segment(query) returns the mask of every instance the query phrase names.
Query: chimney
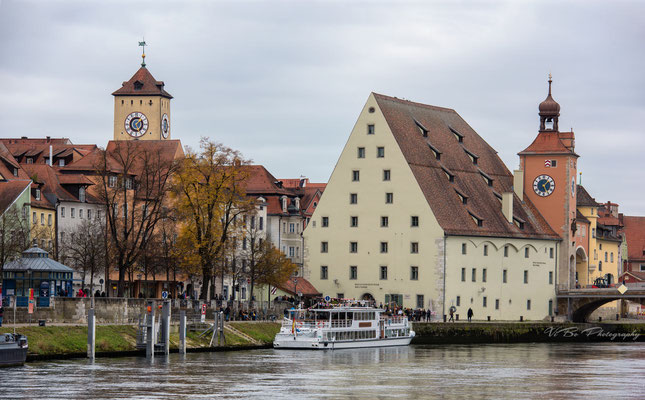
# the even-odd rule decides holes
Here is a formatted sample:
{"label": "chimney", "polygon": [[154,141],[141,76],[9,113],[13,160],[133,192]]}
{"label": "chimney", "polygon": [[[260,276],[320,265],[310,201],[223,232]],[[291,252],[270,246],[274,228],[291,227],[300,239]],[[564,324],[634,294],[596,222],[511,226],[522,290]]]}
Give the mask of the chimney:
{"label": "chimney", "polygon": [[49,147],[49,166],[51,167],[53,164],[53,159],[52,161],[53,155],[52,157],[53,152],[53,148],[51,144]]}
{"label": "chimney", "polygon": [[513,188],[515,193],[518,197],[520,201],[523,201],[523,191],[524,179],[523,170],[519,169],[518,170],[514,170],[513,179]]}
{"label": "chimney", "polygon": [[509,223],[513,223],[513,192],[505,192],[503,193],[502,194],[502,211],[504,215]]}

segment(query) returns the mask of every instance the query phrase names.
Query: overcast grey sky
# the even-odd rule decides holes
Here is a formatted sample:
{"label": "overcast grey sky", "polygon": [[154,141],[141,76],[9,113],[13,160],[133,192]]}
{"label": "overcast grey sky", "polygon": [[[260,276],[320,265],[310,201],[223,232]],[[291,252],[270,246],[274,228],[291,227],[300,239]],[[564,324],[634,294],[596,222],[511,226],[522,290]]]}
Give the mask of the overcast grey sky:
{"label": "overcast grey sky", "polygon": [[280,178],[307,176],[313,181],[327,181],[360,111],[371,91],[456,110],[500,155],[510,170],[518,166],[517,153],[529,145],[538,132],[537,105],[546,97],[548,72],[553,72],[553,96],[561,105],[560,130],[574,129],[584,185],[596,200],[619,202],[623,213],[645,215],[644,166],[645,72],[645,1],[468,1],[181,1],[0,1],[0,136],[69,137],[74,143],[94,143],[103,146],[113,137],[113,92],[140,67],[139,40],[145,35],[148,68],[172,95],[172,136],[193,148],[204,135],[239,150]]}

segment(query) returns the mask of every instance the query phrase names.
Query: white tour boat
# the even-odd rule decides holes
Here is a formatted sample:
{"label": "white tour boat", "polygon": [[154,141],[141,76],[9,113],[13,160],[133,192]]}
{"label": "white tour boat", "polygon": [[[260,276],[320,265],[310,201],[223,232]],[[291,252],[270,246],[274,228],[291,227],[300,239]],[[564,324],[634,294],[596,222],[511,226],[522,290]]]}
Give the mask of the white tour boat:
{"label": "white tour boat", "polygon": [[273,343],[274,348],[301,349],[342,349],[372,347],[407,346],[415,335],[405,315],[392,316],[386,315],[384,310],[371,307],[347,306],[339,306],[331,308],[293,309],[289,311],[289,317],[283,319],[281,330],[276,336]]}

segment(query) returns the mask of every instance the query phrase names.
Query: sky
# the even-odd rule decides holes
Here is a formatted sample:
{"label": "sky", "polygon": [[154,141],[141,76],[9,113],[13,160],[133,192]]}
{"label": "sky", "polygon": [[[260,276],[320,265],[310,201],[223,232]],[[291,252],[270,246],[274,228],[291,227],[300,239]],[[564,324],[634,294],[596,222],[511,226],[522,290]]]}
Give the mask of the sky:
{"label": "sky", "polygon": [[548,73],[553,74],[553,97],[561,104],[560,131],[574,129],[583,185],[598,202],[615,201],[626,215],[645,215],[644,186],[645,112],[645,2],[637,1],[212,1],[0,1],[0,137],[68,137],[74,144],[94,143],[104,147],[113,136],[114,91],[137,71],[141,63],[139,41],[145,37],[147,67],[174,97],[171,104],[172,137],[195,149],[203,136],[241,151],[245,157],[265,166],[276,178],[308,177],[312,182],[326,182],[371,91],[427,104],[455,109],[499,154],[510,170],[518,167],[517,153],[533,142],[539,128],[538,105],[546,97]]}

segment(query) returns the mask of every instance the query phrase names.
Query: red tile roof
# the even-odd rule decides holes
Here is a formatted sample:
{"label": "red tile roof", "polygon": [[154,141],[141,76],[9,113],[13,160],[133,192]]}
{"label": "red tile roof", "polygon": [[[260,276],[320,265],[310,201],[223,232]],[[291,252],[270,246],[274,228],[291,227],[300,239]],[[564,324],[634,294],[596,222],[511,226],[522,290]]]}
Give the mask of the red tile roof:
{"label": "red tile roof", "polygon": [[281,290],[294,296],[297,296],[299,291],[305,296],[318,296],[322,295],[309,281],[302,277],[298,277],[296,278],[291,278],[285,282],[276,286]]}
{"label": "red tile roof", "polygon": [[645,217],[629,216],[623,216],[624,231],[627,243],[628,255],[628,259],[630,262],[635,261],[645,261]]}
{"label": "red tile roof", "polygon": [[31,182],[30,180],[16,179],[17,180],[4,181],[0,181],[0,215],[4,214],[7,210],[23,192],[30,187]]}
{"label": "red tile roof", "polygon": [[[468,235],[555,239],[560,239],[527,198],[522,202],[514,195],[514,217],[523,222],[523,229],[507,221],[502,212],[501,202],[496,195],[505,192],[512,192],[513,177],[496,153],[454,110],[416,103],[378,94],[373,94],[431,209],[445,233],[449,235]],[[478,226],[471,215],[475,215],[484,220],[482,226]],[[458,195],[457,190],[469,198],[465,205]],[[438,161],[430,145],[442,153]],[[454,174],[454,182],[449,181],[445,169]],[[488,186],[483,176],[492,177],[492,186]],[[427,137],[423,137],[419,123],[428,131]],[[468,153],[477,155],[477,166]]]}
{"label": "red tile roof", "polygon": [[596,199],[590,196],[590,195],[582,185],[577,185],[576,198],[576,204],[579,208],[579,206],[584,206],[597,207],[601,205],[594,200]]}
{"label": "red tile roof", "polygon": [[519,155],[528,154],[573,154],[577,156],[573,151],[566,147],[562,140],[563,135],[565,139],[572,139],[573,133],[569,137],[563,133],[555,132],[548,132],[540,132],[531,145],[519,153]]}
{"label": "red tile roof", "polygon": [[619,280],[620,283],[623,280],[624,276],[628,274],[631,275],[641,281],[645,281],[645,271],[625,271],[624,273],[620,275]]}
{"label": "red tile roof", "polygon": [[112,93],[114,95],[134,95],[138,96],[145,95],[160,96],[171,99],[172,97],[169,93],[165,91],[164,86],[165,85],[163,81],[157,81],[145,67],[141,67],[132,77],[129,81],[123,83],[121,88]]}

